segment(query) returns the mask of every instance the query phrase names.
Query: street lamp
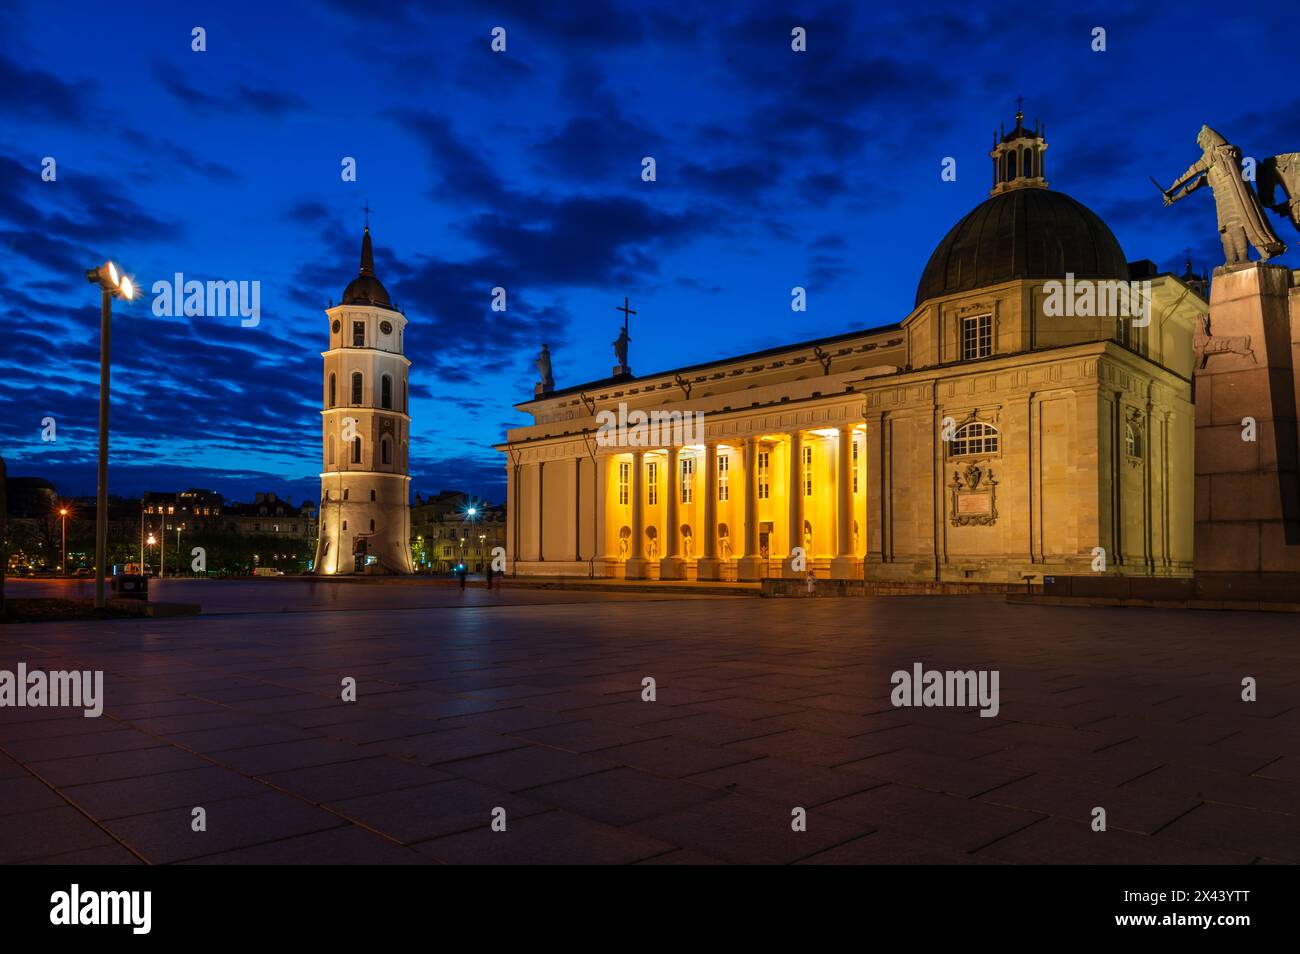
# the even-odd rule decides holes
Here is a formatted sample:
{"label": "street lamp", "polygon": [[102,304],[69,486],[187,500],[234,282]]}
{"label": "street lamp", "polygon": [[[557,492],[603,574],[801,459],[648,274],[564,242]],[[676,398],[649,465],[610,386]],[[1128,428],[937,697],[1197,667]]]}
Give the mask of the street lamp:
{"label": "street lamp", "polygon": [[58,510],[61,517],[62,531],[62,550],[61,571],[62,575],[66,576],[67,569],[66,564],[66,518],[68,514],[68,510],[65,505]]}
{"label": "street lamp", "polygon": [[101,287],[100,395],[99,393],[97,502],[96,513],[96,579],[94,605],[98,610],[105,607],[104,583],[107,542],[107,498],[108,492],[107,475],[109,398],[110,380],[110,331],[112,298],[116,296],[129,301],[135,297],[136,289],[130,278],[120,272],[111,260],[98,267],[86,270],[87,281]]}

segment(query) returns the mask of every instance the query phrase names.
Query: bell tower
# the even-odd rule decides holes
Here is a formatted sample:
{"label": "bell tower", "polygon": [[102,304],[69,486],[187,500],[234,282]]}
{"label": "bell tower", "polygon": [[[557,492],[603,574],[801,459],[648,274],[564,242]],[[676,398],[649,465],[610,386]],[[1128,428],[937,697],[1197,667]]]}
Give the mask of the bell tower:
{"label": "bell tower", "polygon": [[322,575],[366,573],[410,574],[414,571],[410,550],[409,482],[409,360],[403,355],[406,316],[394,307],[385,288],[374,274],[372,239],[367,225],[363,233],[359,274],[346,286],[341,303],[326,310],[330,345],[322,355],[324,363],[321,494],[315,573]]}

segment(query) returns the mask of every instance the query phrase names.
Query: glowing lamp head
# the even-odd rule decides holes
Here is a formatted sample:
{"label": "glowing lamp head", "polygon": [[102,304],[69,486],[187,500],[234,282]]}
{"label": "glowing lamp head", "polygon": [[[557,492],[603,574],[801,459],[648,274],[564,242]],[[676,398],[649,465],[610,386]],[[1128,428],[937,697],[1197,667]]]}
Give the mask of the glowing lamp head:
{"label": "glowing lamp head", "polygon": [[152,532],[147,535],[147,544],[151,546],[155,545],[156,541],[154,534]]}
{"label": "glowing lamp head", "polygon": [[65,516],[68,514],[68,510],[65,508],[60,508],[59,512],[61,516]]}
{"label": "glowing lamp head", "polygon": [[477,511],[476,507],[470,507],[467,512],[470,517],[476,516]]}
{"label": "glowing lamp head", "polygon": [[138,290],[133,281],[118,269],[115,263],[110,260],[98,267],[88,270],[86,274],[88,282],[99,285],[106,291],[113,295],[129,300],[134,298]]}

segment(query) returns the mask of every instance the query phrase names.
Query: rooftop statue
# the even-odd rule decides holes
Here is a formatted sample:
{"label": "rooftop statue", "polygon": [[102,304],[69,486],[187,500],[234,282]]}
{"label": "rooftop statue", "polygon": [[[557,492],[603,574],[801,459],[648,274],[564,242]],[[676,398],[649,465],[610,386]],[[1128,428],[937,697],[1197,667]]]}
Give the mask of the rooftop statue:
{"label": "rooftop statue", "polygon": [[540,385],[544,391],[550,391],[554,389],[555,384],[552,372],[552,368],[548,345],[544,343],[535,363],[541,378]]}
{"label": "rooftop statue", "polygon": [[[1202,157],[1167,189],[1162,189],[1166,206],[1207,184],[1211,187],[1216,207],[1218,226],[1227,264],[1232,265],[1248,263],[1248,248],[1253,245],[1263,262],[1287,250],[1264,214],[1264,204],[1243,175],[1241,151],[1213,129],[1203,124],[1196,140],[1203,151]],[[1264,161],[1260,166],[1267,177],[1270,196],[1276,186],[1288,192],[1287,201],[1270,205],[1277,213],[1289,215],[1300,229],[1300,210],[1290,197],[1300,200],[1300,175],[1295,154],[1284,154]],[[1266,184],[1260,182],[1261,192]]]}

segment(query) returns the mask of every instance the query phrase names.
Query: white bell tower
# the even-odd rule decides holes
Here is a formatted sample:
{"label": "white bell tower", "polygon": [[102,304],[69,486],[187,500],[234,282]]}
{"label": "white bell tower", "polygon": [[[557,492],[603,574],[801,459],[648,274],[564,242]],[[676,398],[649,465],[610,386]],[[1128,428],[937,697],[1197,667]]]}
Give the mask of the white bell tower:
{"label": "white bell tower", "polygon": [[410,550],[409,482],[409,360],[403,355],[405,316],[393,306],[382,283],[375,276],[369,225],[363,232],[360,273],[346,288],[340,304],[326,310],[329,326],[329,349],[324,353],[321,496],[315,573],[323,575],[367,573],[411,574],[414,570]]}

